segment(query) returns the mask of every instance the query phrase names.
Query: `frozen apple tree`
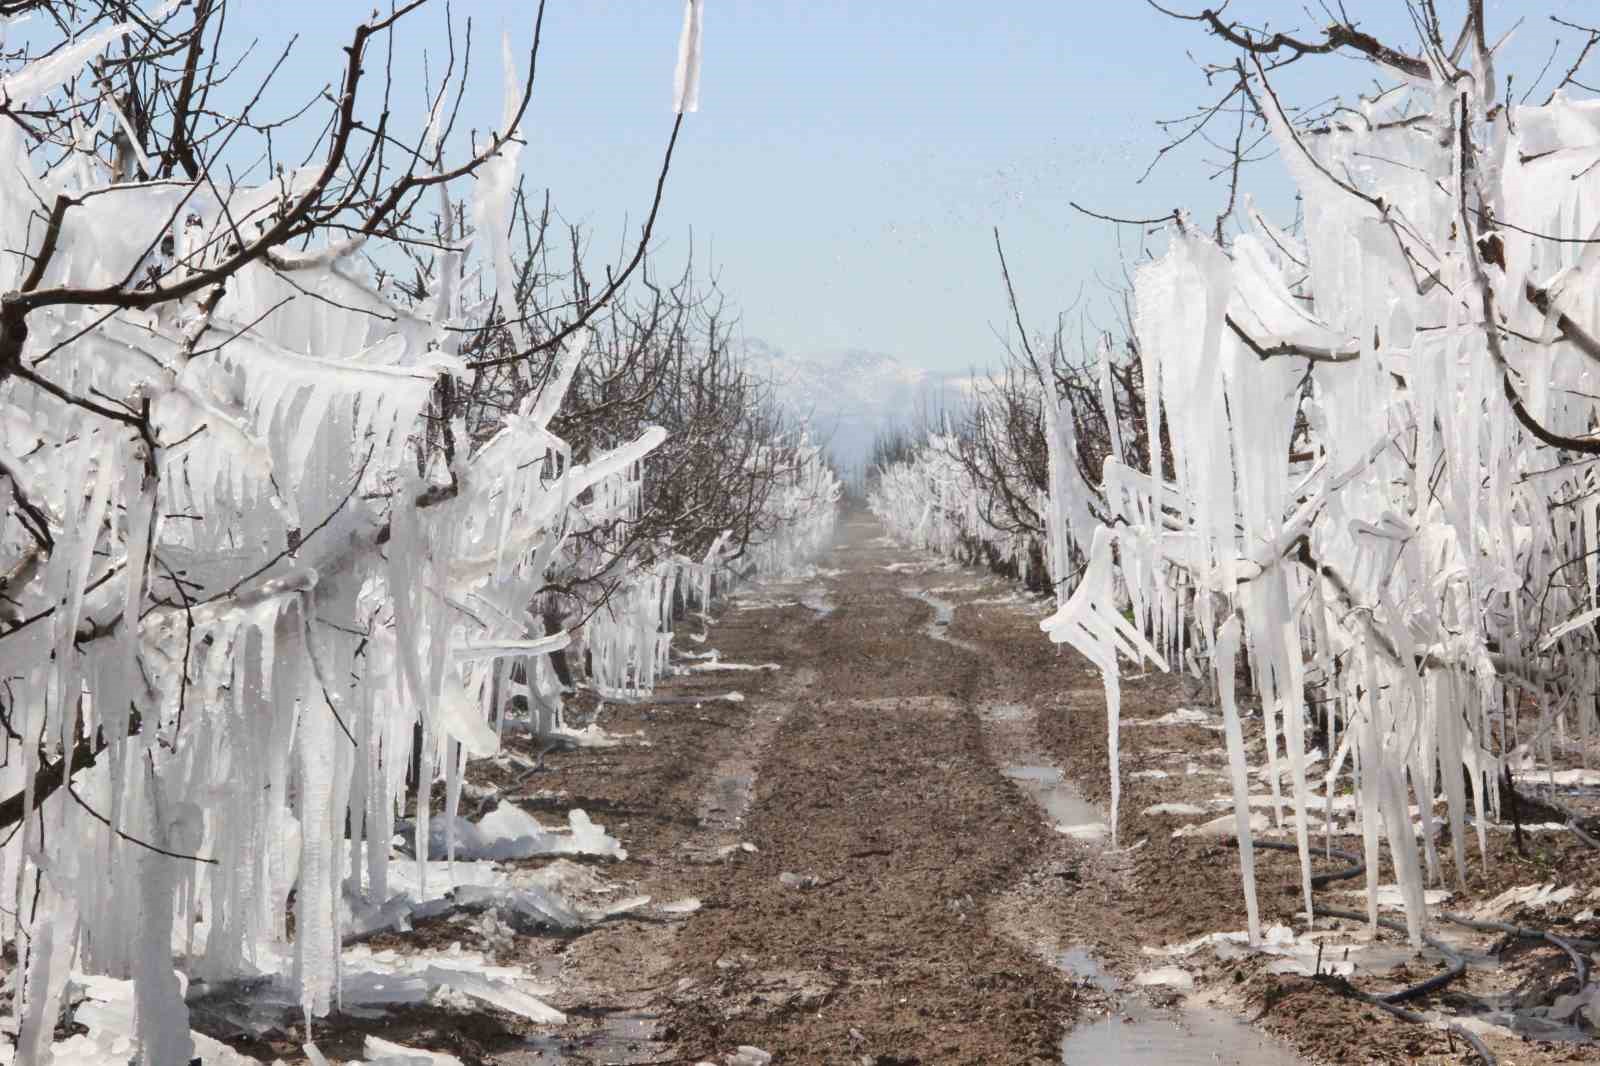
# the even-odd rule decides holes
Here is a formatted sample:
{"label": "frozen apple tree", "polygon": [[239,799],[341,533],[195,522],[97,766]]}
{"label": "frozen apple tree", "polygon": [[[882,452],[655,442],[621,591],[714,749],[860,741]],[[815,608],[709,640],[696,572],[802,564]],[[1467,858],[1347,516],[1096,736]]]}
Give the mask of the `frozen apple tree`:
{"label": "frozen apple tree", "polygon": [[[1049,523],[1052,543],[1070,544],[1088,563],[1043,629],[1086,654],[1104,673],[1111,737],[1118,728],[1118,661],[1209,665],[1224,712],[1251,937],[1260,936],[1235,667],[1246,653],[1264,719],[1275,822],[1296,834],[1305,910],[1314,915],[1308,827],[1317,813],[1328,819],[1337,779],[1353,780],[1374,922],[1380,847],[1386,840],[1414,943],[1425,929],[1424,883],[1465,876],[1470,839],[1486,863],[1485,821],[1498,815],[1497,777],[1506,766],[1592,755],[1600,681],[1600,484],[1596,480],[1600,305],[1594,297],[1600,104],[1578,74],[1600,37],[1595,30],[1556,89],[1525,103],[1507,94],[1481,1],[1472,0],[1456,33],[1444,31],[1434,3],[1410,4],[1419,38],[1409,49],[1336,21],[1318,37],[1260,33],[1209,11],[1192,18],[1239,50],[1235,63],[1212,70],[1243,123],[1257,122],[1297,186],[1304,218],[1280,228],[1243,201],[1235,236],[1173,216],[1166,253],[1138,267],[1132,301],[1149,436],[1141,456],[1109,454],[1098,477],[1078,485],[1071,420],[1055,419]],[[1290,111],[1278,93],[1284,65],[1334,52],[1366,59],[1383,88],[1315,117]],[[1326,769],[1313,780],[1305,733],[1315,715],[1331,743]]]}
{"label": "frozen apple tree", "polygon": [[[20,1],[0,11],[0,471],[7,508],[0,540],[0,931],[14,960],[11,994],[18,1062],[46,1062],[69,968],[134,978],[140,1062],[169,1066],[192,1058],[175,956],[191,976],[239,976],[287,952],[308,1018],[337,1002],[343,898],[385,899],[395,815],[414,796],[418,842],[427,840],[430,784],[443,775],[454,798],[465,757],[494,751],[505,714],[506,661],[542,661],[574,638],[538,615],[552,580],[615,564],[582,535],[614,536],[658,507],[646,464],[668,435],[648,406],[574,446],[560,420],[627,272],[587,302],[535,318],[518,301],[528,282],[511,255],[520,132],[532,88],[543,10],[531,11],[533,49],[520,59],[503,43],[504,104],[491,131],[457,131],[459,92],[473,54],[470,34],[415,0],[354,26],[332,86],[271,115],[266,84],[237,84],[221,1],[55,5]],[[390,107],[394,35],[430,16],[447,27],[445,71],[410,127]],[[664,560],[630,556],[615,568],[627,625],[658,632]],[[700,2],[690,0],[681,48],[675,119],[650,214],[652,224],[682,120],[697,102]],[[800,449],[760,502],[782,511],[809,460]],[[304,163],[279,158],[298,120],[310,126]]]}

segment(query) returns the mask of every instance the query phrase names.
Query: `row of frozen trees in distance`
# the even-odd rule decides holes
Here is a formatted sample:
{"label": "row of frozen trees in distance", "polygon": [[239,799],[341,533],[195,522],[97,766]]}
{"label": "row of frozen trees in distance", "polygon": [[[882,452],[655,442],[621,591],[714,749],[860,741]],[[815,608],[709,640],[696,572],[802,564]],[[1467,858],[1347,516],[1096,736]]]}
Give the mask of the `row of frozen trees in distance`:
{"label": "row of frozen trees in distance", "polygon": [[[1585,76],[1600,45],[1600,30],[1563,22],[1569,46],[1534,87],[1499,66],[1497,30],[1473,0],[1447,26],[1434,2],[1407,3],[1417,39],[1381,42],[1339,14],[1320,33],[1266,33],[1214,12],[1174,14],[1231,46],[1236,58],[1204,71],[1220,95],[1172,128],[1178,138],[1214,134],[1232,158],[1219,172],[1233,183],[1225,213],[1209,226],[1186,214],[1115,221],[1164,238],[1165,250],[1132,264],[1125,342],[1097,344],[1082,365],[1067,366],[1047,337],[1024,348],[980,396],[974,414],[917,442],[903,442],[877,471],[873,500],[899,537],[928,547],[1015,558],[1033,544],[1044,557],[1060,606],[1041,626],[1051,639],[1079,649],[1104,673],[1114,788],[1120,669],[1125,663],[1188,670],[1212,682],[1225,718],[1251,938],[1260,937],[1235,668],[1245,664],[1266,725],[1271,779],[1292,782],[1273,814],[1297,838],[1305,909],[1312,914],[1310,822],[1347,782],[1354,785],[1374,923],[1380,848],[1387,842],[1414,942],[1425,932],[1424,883],[1459,880],[1488,854],[1484,823],[1499,816],[1501,775],[1591,754],[1600,697],[1600,408],[1600,309],[1594,275],[1600,243],[1600,102]],[[1337,55],[1361,60],[1358,101],[1296,110],[1279,92],[1285,68]],[[1270,148],[1297,188],[1300,217],[1271,221],[1246,196],[1250,157]],[[1330,745],[1324,771],[1308,768],[1308,730],[1318,724]]]}
{"label": "row of frozen trees in distance", "polygon": [[[283,93],[233,74],[249,45],[230,36],[226,0],[137,4],[0,2],[0,577],[0,913],[19,1063],[45,1062],[70,968],[134,979],[141,1063],[190,1062],[190,1034],[175,961],[194,979],[244,975],[269,952],[290,952],[307,1016],[325,1013],[337,996],[342,898],[385,900],[396,814],[414,799],[418,840],[427,841],[430,786],[442,776],[455,799],[465,758],[496,750],[513,678],[558,712],[564,682],[612,693],[648,690],[664,661],[674,602],[735,572],[781,568],[827,533],[839,489],[821,453],[783,420],[728,348],[729,316],[693,270],[663,280],[647,259],[673,149],[697,97],[699,2],[687,3],[673,119],[658,173],[640,175],[651,209],[635,241],[598,284],[578,233],[520,185],[518,166],[544,12],[530,8],[531,52],[491,47],[505,96],[493,130],[468,132],[458,104],[483,47],[445,7],[412,0],[356,23],[329,86],[272,109]],[[390,111],[395,42],[409,32],[443,41],[423,114]],[[305,158],[282,158],[282,144],[304,142]]]}
{"label": "row of frozen trees in distance", "polygon": [[[1043,593],[1052,588],[1048,520],[1052,495],[1071,495],[1070,489],[1052,490],[1053,476],[1091,480],[1112,451],[1139,464],[1146,449],[1140,363],[1134,359],[1115,357],[1109,336],[1097,339],[1094,358],[1079,359],[1062,323],[1049,336],[1017,342],[997,372],[973,376],[971,390],[962,403],[926,417],[915,427],[896,427],[879,436],[870,461],[868,504],[896,538],[913,546],[983,566]],[[1064,437],[1052,428],[1058,417],[1073,420]],[[1065,441],[1068,449],[1053,467],[1051,448]],[[1097,515],[1098,502],[1078,492],[1077,497]],[[1063,559],[1073,559],[1071,544],[1059,545]],[[1117,411],[1108,421],[1105,410]]]}

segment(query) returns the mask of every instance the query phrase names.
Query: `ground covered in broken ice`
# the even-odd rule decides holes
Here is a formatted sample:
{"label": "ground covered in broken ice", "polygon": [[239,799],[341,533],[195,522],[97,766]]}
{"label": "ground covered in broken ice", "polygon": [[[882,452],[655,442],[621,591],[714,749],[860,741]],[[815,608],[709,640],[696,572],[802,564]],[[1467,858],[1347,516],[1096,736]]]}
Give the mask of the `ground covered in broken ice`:
{"label": "ground covered in broken ice", "polygon": [[[1471,1061],[1459,1036],[1390,1018],[1352,993],[1389,991],[1442,971],[1444,953],[1413,954],[1397,934],[1370,940],[1355,922],[1324,921],[1307,934],[1294,855],[1257,854],[1267,950],[1247,953],[1220,721],[1204,695],[1179,680],[1149,678],[1124,685],[1120,849],[1110,842],[1104,706],[1098,675],[1037,633],[1044,607],[995,580],[894,549],[868,517],[844,523],[839,545],[801,579],[749,588],[680,629],[680,672],[647,703],[576,702],[591,726],[545,756],[521,736],[500,757],[471,764],[450,862],[438,830],[427,863],[399,862],[390,905],[350,915],[341,1011],[305,1033],[280,959],[261,958],[259,980],[187,987],[204,1063],[353,1061],[396,1066],[589,1063],[999,1063],[1451,1063]],[[1468,1024],[1508,1065],[1597,1060],[1570,1010],[1579,986],[1571,958],[1551,943],[1441,924],[1436,935],[1468,962],[1465,976],[1411,1007]],[[1436,903],[1441,911],[1600,939],[1600,854],[1532,807],[1520,853],[1508,828],[1491,828],[1492,863]],[[74,985],[56,1061],[77,1066],[126,1062],[130,987],[121,983],[89,978]],[[1319,904],[1364,910],[1360,879],[1323,886]],[[1579,805],[1600,792],[1600,775],[1572,771],[1554,784]],[[1270,783],[1259,777],[1259,838],[1292,840],[1274,829]],[[1331,799],[1335,835],[1345,828],[1338,794]],[[1257,734],[1250,762],[1266,762]]]}

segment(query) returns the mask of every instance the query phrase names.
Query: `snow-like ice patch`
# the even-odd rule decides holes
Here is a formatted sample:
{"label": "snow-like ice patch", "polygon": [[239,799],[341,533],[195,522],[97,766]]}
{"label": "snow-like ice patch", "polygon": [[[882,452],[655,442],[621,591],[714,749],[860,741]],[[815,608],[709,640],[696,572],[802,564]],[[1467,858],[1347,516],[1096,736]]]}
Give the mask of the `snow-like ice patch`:
{"label": "snow-like ice patch", "polygon": [[773,1060],[772,1054],[758,1047],[743,1044],[725,1058],[726,1066],[768,1066]]}
{"label": "snow-like ice patch", "polygon": [[661,913],[671,915],[682,915],[694,913],[700,910],[703,904],[701,900],[695,897],[686,897],[686,898],[661,904],[657,908]]}
{"label": "snow-like ice patch", "polygon": [[1562,787],[1593,787],[1600,786],[1600,770],[1590,769],[1570,769],[1555,771],[1526,771],[1514,773],[1516,782],[1534,785],[1551,784]]}
{"label": "snow-like ice patch", "polygon": [[446,827],[453,824],[456,859],[504,861],[546,855],[582,854],[624,859],[628,856],[617,839],[607,834],[581,808],[568,811],[568,826],[565,830],[544,826],[530,814],[513,804],[502,803],[475,823],[459,816],[452,823],[443,815],[435,815],[429,822],[429,857],[436,860],[447,857]]}

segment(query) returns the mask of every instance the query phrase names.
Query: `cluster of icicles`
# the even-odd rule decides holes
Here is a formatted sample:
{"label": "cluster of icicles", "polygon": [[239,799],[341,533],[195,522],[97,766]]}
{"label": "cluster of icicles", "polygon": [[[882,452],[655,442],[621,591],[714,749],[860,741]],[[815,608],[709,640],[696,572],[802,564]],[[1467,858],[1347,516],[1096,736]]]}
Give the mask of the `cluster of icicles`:
{"label": "cluster of icicles", "polygon": [[[128,428],[13,377],[0,386],[0,469],[55,533],[47,548],[13,508],[0,543],[6,593],[0,623],[5,729],[0,795],[20,804],[0,843],[0,935],[17,947],[12,1019],[19,1063],[45,1062],[71,969],[135,979],[142,1062],[187,1063],[193,1055],[175,955],[191,978],[236,978],[290,958],[308,1016],[325,1012],[338,1001],[341,925],[353,900],[386,900],[396,813],[406,803],[408,767],[419,759],[416,854],[426,856],[430,783],[443,775],[453,807],[466,757],[496,752],[512,669],[558,699],[546,660],[573,637],[547,634],[529,608],[546,574],[576,567],[567,534],[629,517],[638,506],[641,460],[664,439],[658,428],[582,464],[548,428],[587,344],[581,332],[562,347],[548,381],[476,447],[417,464],[425,408],[440,376],[465,373],[458,341],[493,312],[491,272],[507,279],[506,229],[517,165],[515,140],[479,171],[469,211],[483,238],[444,249],[421,307],[368,280],[351,244],[246,266],[219,293],[118,314],[67,304],[32,313],[23,360],[74,394],[147,400],[159,446],[153,457]],[[41,235],[34,212],[63,192],[76,198],[39,287],[108,285],[177,263],[308,190],[308,172],[228,196],[174,181],[117,185],[91,155],[41,174],[16,123],[0,122],[0,292],[18,287]],[[713,553],[633,573],[607,616],[585,635],[604,683],[638,691],[659,675],[673,583],[684,577],[708,592],[722,561]],[[3,79],[3,96],[15,106],[46,93],[131,27],[122,24]],[[797,473],[825,489],[768,563],[825,535],[837,488],[815,452]],[[690,3],[677,106],[692,110],[698,69],[698,3]],[[508,123],[521,92],[507,65]],[[202,335],[200,299],[218,299]]]}
{"label": "cluster of icicles", "polygon": [[1024,582],[1028,581],[1035,539],[1030,534],[1000,528],[992,519],[1006,512],[1002,503],[994,497],[993,487],[976,478],[958,456],[960,443],[953,435],[931,433],[910,457],[889,464],[873,472],[875,480],[867,499],[869,509],[883,523],[890,536],[902,544],[949,558],[971,561],[976,551],[984,548],[991,557],[1015,567]]}
{"label": "cluster of icicles", "polygon": [[[1117,780],[1118,658],[1212,674],[1223,712],[1251,937],[1260,935],[1249,828],[1248,781],[1234,671],[1245,652],[1263,713],[1275,822],[1297,836],[1305,910],[1313,914],[1309,828],[1319,814],[1331,826],[1334,791],[1350,781],[1366,857],[1368,914],[1376,922],[1380,838],[1387,841],[1414,944],[1425,927],[1424,883],[1465,877],[1470,839],[1487,862],[1486,821],[1498,818],[1497,775],[1507,759],[1519,767],[1589,743],[1595,729],[1600,489],[1593,463],[1576,463],[1538,442],[1507,401],[1508,382],[1540,425],[1557,434],[1585,437],[1594,427],[1600,328],[1595,282],[1597,185],[1579,178],[1600,162],[1600,101],[1488,110],[1463,78],[1418,81],[1315,132],[1293,132],[1268,96],[1278,150],[1300,188],[1305,224],[1291,235],[1249,210],[1244,232],[1224,248],[1178,221],[1165,255],[1140,267],[1135,280],[1136,326],[1152,440],[1147,456],[1111,455],[1099,484],[1086,484],[1073,461],[1072,418],[1052,418],[1050,555],[1058,580],[1070,577],[1069,548],[1088,564],[1043,630],[1093,659],[1105,676],[1113,786]],[[1305,732],[1320,719],[1330,756],[1313,781]],[[1451,846],[1440,855],[1440,801]],[[1092,521],[1089,499],[1113,519]]]}

